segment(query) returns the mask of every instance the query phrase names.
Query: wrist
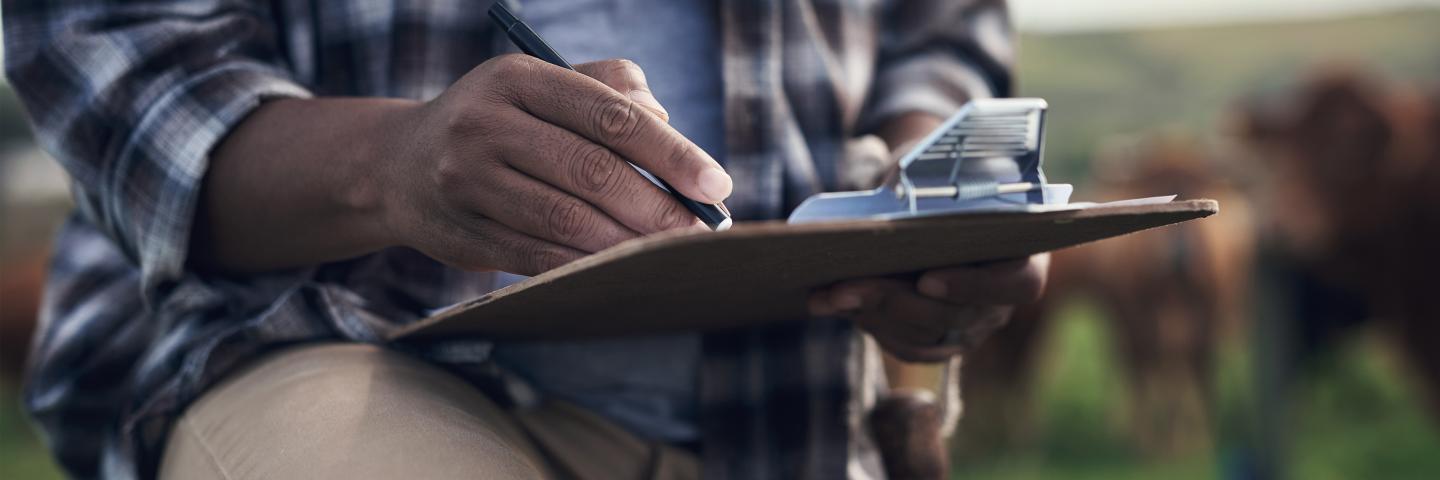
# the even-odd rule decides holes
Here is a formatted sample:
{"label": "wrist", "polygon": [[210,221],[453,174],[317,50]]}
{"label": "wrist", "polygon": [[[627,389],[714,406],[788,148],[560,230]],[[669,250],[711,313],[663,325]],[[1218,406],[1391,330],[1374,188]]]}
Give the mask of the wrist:
{"label": "wrist", "polygon": [[409,178],[415,171],[415,162],[424,156],[417,151],[416,133],[419,111],[424,104],[413,100],[377,100],[375,114],[369,118],[357,139],[358,167],[341,199],[344,205],[355,217],[377,249],[406,245],[406,221],[412,210],[406,205],[411,196],[408,192]]}

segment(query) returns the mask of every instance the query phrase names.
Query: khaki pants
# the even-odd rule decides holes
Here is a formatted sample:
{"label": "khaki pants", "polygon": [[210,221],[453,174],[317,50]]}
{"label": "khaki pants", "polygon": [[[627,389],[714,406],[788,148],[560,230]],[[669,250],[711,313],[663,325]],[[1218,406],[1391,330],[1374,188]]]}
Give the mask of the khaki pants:
{"label": "khaki pants", "polygon": [[423,362],[369,345],[338,344],[296,347],[263,357],[227,378],[190,406],[173,428],[161,463],[161,479],[274,479],[293,478],[398,479],[465,478],[508,479],[576,478],[585,479],[698,479],[698,463],[693,453],[642,440],[589,412],[557,401],[521,411],[505,411],[463,380]]}

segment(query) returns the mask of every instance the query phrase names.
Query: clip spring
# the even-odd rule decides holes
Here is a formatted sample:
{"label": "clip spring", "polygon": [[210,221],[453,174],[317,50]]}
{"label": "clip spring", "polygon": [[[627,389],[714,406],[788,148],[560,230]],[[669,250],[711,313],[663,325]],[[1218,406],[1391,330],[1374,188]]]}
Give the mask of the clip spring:
{"label": "clip spring", "polygon": [[1026,193],[1041,189],[1041,185],[1030,182],[1002,183],[983,182],[979,183],[950,185],[933,187],[914,187],[908,188],[903,184],[897,185],[895,190],[897,199],[904,199],[908,193],[916,198],[949,198],[957,200],[964,200],[989,197],[1002,194],[1019,193]]}

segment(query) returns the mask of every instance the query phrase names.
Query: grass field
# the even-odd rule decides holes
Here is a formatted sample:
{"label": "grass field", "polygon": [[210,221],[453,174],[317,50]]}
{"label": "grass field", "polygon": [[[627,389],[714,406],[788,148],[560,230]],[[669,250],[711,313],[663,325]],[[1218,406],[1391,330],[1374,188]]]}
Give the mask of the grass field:
{"label": "grass field", "polygon": [[[1222,354],[1219,378],[1217,442],[1213,449],[1192,456],[1160,461],[1144,460],[1126,437],[1124,425],[1124,379],[1113,361],[1104,319],[1082,302],[1065,309],[1049,341],[1049,350],[1039,382],[1039,438],[1035,445],[958,466],[955,478],[986,479],[1190,479],[1243,478],[1241,466],[1252,455],[1253,405],[1248,347],[1234,344]],[[1421,408],[1404,366],[1387,346],[1385,338],[1368,331],[1347,344],[1308,375],[1294,393],[1290,411],[1294,418],[1291,451],[1283,466],[1291,479],[1440,479],[1440,419],[1430,418]]]}
{"label": "grass field", "polygon": [[18,397],[14,384],[7,379],[0,379],[0,479],[21,480],[62,478],[51,461],[49,455],[24,419],[17,403]]}

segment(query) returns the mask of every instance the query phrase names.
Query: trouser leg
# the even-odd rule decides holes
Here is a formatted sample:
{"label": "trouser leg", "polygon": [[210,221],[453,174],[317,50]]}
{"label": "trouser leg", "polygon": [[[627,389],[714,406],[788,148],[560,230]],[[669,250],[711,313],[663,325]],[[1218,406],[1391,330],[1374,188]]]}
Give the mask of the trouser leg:
{"label": "trouser leg", "polygon": [[370,345],[344,344],[297,347],[268,355],[219,383],[189,408],[173,428],[160,471],[161,479],[281,479],[285,478],[408,479],[449,478],[528,479],[547,478],[550,471],[532,443],[510,416],[468,383],[431,365]]}

